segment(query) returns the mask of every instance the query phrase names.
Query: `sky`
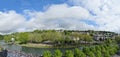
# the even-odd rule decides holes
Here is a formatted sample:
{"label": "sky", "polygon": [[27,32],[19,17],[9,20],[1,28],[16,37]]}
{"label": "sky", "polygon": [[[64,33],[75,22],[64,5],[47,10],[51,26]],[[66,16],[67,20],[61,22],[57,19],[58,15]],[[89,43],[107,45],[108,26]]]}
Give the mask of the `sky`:
{"label": "sky", "polygon": [[38,29],[38,30],[49,29],[54,29],[75,30],[95,30],[110,31],[120,33],[120,4],[120,0],[0,0],[0,32],[1,34],[8,33],[19,32],[32,31]]}

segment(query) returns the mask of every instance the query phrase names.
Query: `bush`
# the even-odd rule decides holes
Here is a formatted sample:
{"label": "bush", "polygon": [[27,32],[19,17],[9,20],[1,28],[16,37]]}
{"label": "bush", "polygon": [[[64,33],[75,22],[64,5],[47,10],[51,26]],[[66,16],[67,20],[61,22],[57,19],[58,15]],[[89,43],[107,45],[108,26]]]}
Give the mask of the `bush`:
{"label": "bush", "polygon": [[80,50],[76,48],[75,51],[75,57],[86,57],[86,55]]}
{"label": "bush", "polygon": [[90,53],[90,49],[88,47],[84,47],[83,50],[83,51],[87,56],[89,51]]}
{"label": "bush", "polygon": [[55,50],[54,57],[62,57],[62,52],[59,50]]}
{"label": "bush", "polygon": [[65,57],[74,57],[74,55],[72,51],[71,50],[67,50],[65,53]]}
{"label": "bush", "polygon": [[93,51],[91,52],[96,53],[96,49],[93,45],[90,49],[90,51]]}
{"label": "bush", "polygon": [[88,56],[91,57],[95,57],[95,55],[91,50],[89,53],[88,51]]}
{"label": "bush", "polygon": [[52,55],[50,51],[46,51],[43,53],[43,57],[51,57],[51,55]]}
{"label": "bush", "polygon": [[107,51],[103,53],[104,55],[104,57],[110,57],[110,55],[108,51]]}
{"label": "bush", "polygon": [[97,50],[95,54],[96,54],[96,57],[102,57],[102,55],[101,51]]}

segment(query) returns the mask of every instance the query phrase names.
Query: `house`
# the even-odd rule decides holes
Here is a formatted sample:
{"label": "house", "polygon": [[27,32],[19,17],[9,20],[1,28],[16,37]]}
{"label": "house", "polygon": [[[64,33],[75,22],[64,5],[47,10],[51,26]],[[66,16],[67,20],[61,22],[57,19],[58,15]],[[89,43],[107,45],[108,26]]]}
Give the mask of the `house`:
{"label": "house", "polygon": [[93,37],[95,39],[93,40],[99,41],[103,41],[109,38],[114,39],[115,37],[116,35],[117,37],[117,34],[112,32],[96,32]]}

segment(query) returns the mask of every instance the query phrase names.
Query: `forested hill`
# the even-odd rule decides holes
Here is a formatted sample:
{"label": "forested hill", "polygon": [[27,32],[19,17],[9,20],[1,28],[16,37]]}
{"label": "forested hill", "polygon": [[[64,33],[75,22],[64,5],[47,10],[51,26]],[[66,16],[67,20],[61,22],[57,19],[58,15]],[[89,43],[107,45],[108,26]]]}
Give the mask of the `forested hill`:
{"label": "forested hill", "polygon": [[94,41],[94,38],[93,37],[97,35],[99,36],[99,34],[103,36],[107,36],[108,34],[108,37],[119,35],[117,33],[106,31],[95,31],[91,30],[85,31],[71,30],[36,30],[32,32],[18,32],[10,34],[4,35],[0,35],[0,39],[2,40],[3,39],[7,42],[11,42],[11,38],[15,38],[16,43],[22,43],[20,44],[25,43],[41,43],[47,41],[51,43],[59,43],[57,44],[65,42],[66,43],[73,43],[77,41],[79,42],[84,41],[89,42]]}

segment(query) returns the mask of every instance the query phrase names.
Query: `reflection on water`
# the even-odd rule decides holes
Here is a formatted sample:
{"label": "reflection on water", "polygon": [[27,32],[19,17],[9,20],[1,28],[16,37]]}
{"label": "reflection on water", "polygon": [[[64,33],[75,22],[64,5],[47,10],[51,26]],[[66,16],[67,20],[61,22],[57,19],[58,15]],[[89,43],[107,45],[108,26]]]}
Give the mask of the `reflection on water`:
{"label": "reflection on water", "polygon": [[17,45],[9,45],[2,40],[1,42],[0,40],[0,46],[2,46],[2,47],[7,49],[10,50],[18,50],[19,51],[23,48],[21,46]]}
{"label": "reflection on water", "polygon": [[[34,48],[26,47],[22,47],[22,51],[26,53],[31,53],[36,55],[41,54],[39,55],[43,54],[43,52],[47,50],[51,51],[52,54],[57,48]],[[64,53],[66,49],[67,50],[73,50],[75,48],[59,48],[59,50],[62,50],[60,51]]]}

